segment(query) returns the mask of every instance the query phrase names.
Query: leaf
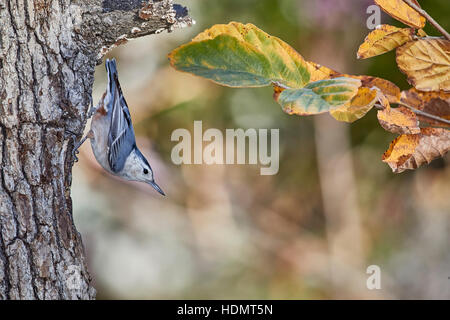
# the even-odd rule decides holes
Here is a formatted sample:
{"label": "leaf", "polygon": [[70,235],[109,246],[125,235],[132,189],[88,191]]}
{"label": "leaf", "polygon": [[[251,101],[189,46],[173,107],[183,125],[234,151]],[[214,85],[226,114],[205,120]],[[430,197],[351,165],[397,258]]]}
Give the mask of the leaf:
{"label": "leaf", "polygon": [[311,75],[311,81],[316,81],[341,77],[347,77],[361,80],[361,86],[371,89],[371,88],[376,87],[384,94],[390,103],[398,103],[400,99],[401,92],[398,86],[391,82],[387,80],[380,78],[366,75],[358,76],[353,75],[343,74],[331,69],[313,62],[308,61],[308,69]]}
{"label": "leaf", "polygon": [[347,103],[356,95],[361,84],[360,80],[342,77],[337,79],[322,80],[310,83],[303,88],[299,89],[287,89],[276,95],[275,96],[276,100],[282,107],[284,112],[289,114],[304,115],[309,115],[327,112]]}
{"label": "leaf", "polygon": [[378,91],[375,89],[371,89],[364,87],[360,87],[356,95],[349,104],[346,104],[336,109],[330,111],[330,115],[334,117],[336,120],[350,123],[355,121],[363,117],[371,110],[375,103],[377,99],[377,95]]}
{"label": "leaf", "polygon": [[363,87],[371,88],[376,87],[380,90],[390,103],[396,103],[400,100],[400,96],[401,92],[398,86],[391,82],[387,80],[380,78],[371,76],[367,76],[363,75],[364,76],[357,76],[354,78],[360,79]]}
{"label": "leaf", "polygon": [[306,85],[310,80],[310,74],[307,68],[307,63],[300,54],[287,44],[278,38],[269,35],[251,24],[244,24],[232,22],[227,25],[215,25],[195,37],[191,42],[176,49],[169,54],[169,59],[172,66],[178,70],[191,73],[211,80],[222,85],[234,87],[254,87],[267,86],[274,82],[278,82],[283,85],[294,88],[300,88]]}
{"label": "leaf", "polygon": [[[402,0],[375,0],[376,4],[381,7],[381,9],[394,18],[409,26],[418,29],[425,27],[426,19],[415,10],[408,5]],[[416,5],[420,7],[417,1],[413,0]]]}
{"label": "leaf", "polygon": [[391,143],[388,150],[384,153],[382,157],[382,161],[388,164],[395,173],[403,172],[404,170],[402,167],[408,159],[410,159],[414,153],[419,143],[420,139],[420,134],[403,134],[398,137],[394,140]]}
{"label": "leaf", "polygon": [[402,134],[406,133],[411,134],[415,134],[420,133],[419,123],[417,117],[414,112],[404,107],[400,107],[396,108],[388,108],[378,111],[377,117],[382,127],[386,130],[395,133]]}
{"label": "leaf", "polygon": [[391,144],[389,148],[382,157],[383,162],[385,162],[392,168],[393,172],[398,173],[408,170],[413,170],[419,167],[425,163],[429,163],[433,160],[439,157],[443,157],[450,149],[450,131],[445,129],[435,128],[421,128],[421,132],[418,134],[404,134],[395,139]]}
{"label": "leaf", "polygon": [[[402,102],[412,107],[425,112],[439,117],[450,121],[450,93],[446,93],[442,91],[434,92],[420,92],[413,88],[410,89],[406,91],[402,91],[401,96],[401,102]],[[450,127],[450,125],[440,121],[434,120],[424,116],[418,115],[419,120],[426,123],[433,125]]]}
{"label": "leaf", "polygon": [[383,109],[387,110],[391,108],[390,105],[390,103],[387,97],[380,91],[378,91],[377,98],[378,101],[383,108]]}
{"label": "leaf", "polygon": [[328,79],[340,77],[350,77],[347,75],[345,75],[331,69],[325,66],[323,66],[314,62],[308,61],[307,64],[307,68],[310,74],[310,81],[313,82]]}
{"label": "leaf", "polygon": [[408,82],[417,89],[423,91],[450,91],[450,41],[438,38],[423,38],[416,41],[409,42],[397,49],[397,55],[396,59],[400,70],[408,76]]}
{"label": "leaf", "polygon": [[393,26],[387,25],[379,25],[376,29],[369,33],[365,39],[363,44],[361,44],[357,53],[357,59],[364,59],[372,57],[383,54],[392,50],[398,47],[411,40],[414,33],[414,29],[408,28],[398,28]]}

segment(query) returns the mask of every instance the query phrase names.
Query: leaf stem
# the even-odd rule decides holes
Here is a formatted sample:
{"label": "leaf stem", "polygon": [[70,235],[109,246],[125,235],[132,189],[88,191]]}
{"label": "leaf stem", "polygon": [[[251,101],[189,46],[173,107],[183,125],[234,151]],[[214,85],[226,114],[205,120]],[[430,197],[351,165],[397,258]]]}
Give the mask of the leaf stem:
{"label": "leaf stem", "polygon": [[450,40],[450,34],[432,18],[426,11],[419,7],[414,3],[413,4],[412,0],[403,0],[403,1],[415,10],[429,21],[436,29],[442,33],[447,40]]}
{"label": "leaf stem", "polygon": [[293,89],[283,84],[278,81],[272,81],[272,85],[273,85],[280,88],[285,89]]}

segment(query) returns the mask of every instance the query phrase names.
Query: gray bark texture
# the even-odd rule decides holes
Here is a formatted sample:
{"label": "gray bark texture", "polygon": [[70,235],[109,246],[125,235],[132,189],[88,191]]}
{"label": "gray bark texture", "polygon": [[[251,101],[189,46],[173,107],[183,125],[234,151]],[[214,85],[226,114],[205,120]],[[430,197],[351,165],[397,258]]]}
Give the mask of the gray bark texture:
{"label": "gray bark texture", "polygon": [[75,139],[67,132],[76,133],[78,140],[84,130],[94,78],[94,68],[109,49],[124,43],[129,39],[189,25],[192,23],[186,9],[167,0],[155,1],[121,0],[0,0],[0,162],[1,166],[0,183],[0,299],[94,299],[96,293],[89,274],[81,238],[73,223],[70,192],[73,162],[72,151]]}

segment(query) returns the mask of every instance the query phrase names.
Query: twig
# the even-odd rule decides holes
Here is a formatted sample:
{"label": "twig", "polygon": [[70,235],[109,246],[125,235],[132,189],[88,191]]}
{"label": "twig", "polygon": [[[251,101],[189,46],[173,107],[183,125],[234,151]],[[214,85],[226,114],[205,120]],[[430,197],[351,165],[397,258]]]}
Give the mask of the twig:
{"label": "twig", "polygon": [[419,7],[414,3],[410,0],[402,0],[406,3],[424,17],[439,31],[442,33],[447,40],[450,40],[450,34],[441,26],[424,10]]}
{"label": "twig", "polygon": [[423,116],[440,122],[445,123],[450,125],[450,120],[445,119],[428,113],[421,110],[419,110],[407,104],[400,101],[397,104],[401,105],[406,107],[415,113],[415,114]]}

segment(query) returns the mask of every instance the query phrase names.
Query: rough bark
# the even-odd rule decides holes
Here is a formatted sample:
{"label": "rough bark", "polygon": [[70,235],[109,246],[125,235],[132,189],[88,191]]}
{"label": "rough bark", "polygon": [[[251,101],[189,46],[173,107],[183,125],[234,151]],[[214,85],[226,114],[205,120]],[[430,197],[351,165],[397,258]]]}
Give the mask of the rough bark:
{"label": "rough bark", "polygon": [[94,77],[94,67],[109,49],[132,38],[188,25],[192,23],[185,8],[172,4],[171,0],[146,2],[144,8],[141,0],[0,0],[0,162],[1,166],[0,185],[0,299],[95,299],[95,290],[92,286],[81,238],[73,223],[70,191],[71,181],[73,138],[68,132],[74,132],[79,138],[85,126]]}

